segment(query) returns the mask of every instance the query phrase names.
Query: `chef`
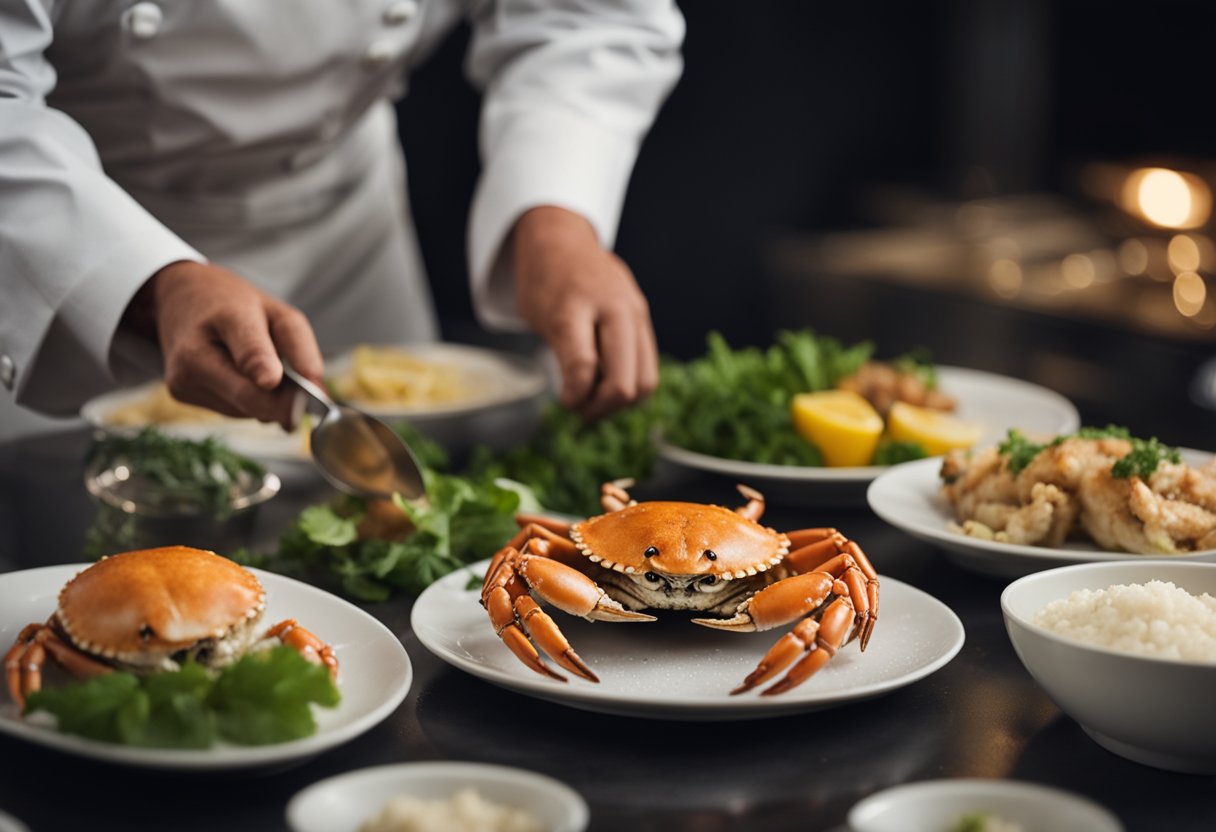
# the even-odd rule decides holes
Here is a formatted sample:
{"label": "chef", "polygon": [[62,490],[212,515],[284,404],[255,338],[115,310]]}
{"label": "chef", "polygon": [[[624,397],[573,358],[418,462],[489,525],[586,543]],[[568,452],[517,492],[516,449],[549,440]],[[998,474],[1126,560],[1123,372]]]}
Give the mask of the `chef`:
{"label": "chef", "polygon": [[480,129],[482,169],[471,210],[468,254],[474,304],[482,323],[496,329],[534,329],[559,360],[562,402],[595,417],[643,396],[657,384],[657,351],[646,303],[628,267],[611,252],[624,192],[642,138],[681,71],[682,18],[670,0],[484,0],[126,0],[0,0],[0,380],[21,405],[47,413],[75,413],[85,400],[107,389],[161,372],[176,397],[226,413],[282,422],[289,418],[280,355],[314,380],[322,376],[322,356],[359,342],[431,341],[438,333],[405,193],[405,171],[391,101],[404,94],[409,74],[464,16],[474,27],[466,72],[484,92]]}

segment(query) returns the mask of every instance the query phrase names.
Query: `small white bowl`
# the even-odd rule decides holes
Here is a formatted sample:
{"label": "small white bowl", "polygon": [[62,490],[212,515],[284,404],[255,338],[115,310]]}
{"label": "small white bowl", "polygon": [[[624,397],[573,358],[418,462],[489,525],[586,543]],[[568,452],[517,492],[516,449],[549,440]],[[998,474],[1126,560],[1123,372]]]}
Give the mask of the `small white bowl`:
{"label": "small white bowl", "polygon": [[23,823],[13,816],[0,810],[0,832],[30,832],[29,828]]}
{"label": "small white bowl", "polygon": [[982,811],[1020,825],[1028,832],[1054,832],[1061,829],[1070,832],[1123,832],[1123,826],[1117,818],[1098,804],[1065,791],[1025,782],[978,779],[951,779],[919,782],[883,790],[860,801],[849,811],[848,820],[850,832],[947,832],[965,815]]}
{"label": "small white bowl", "polygon": [[456,762],[428,762],[390,765],[361,769],[319,781],[297,793],[288,803],[286,817],[292,832],[356,832],[362,823],[379,812],[392,797],[412,796],[434,800],[445,799],[462,788],[472,787],[488,801],[515,807],[535,815],[550,832],[582,832],[588,824],[589,810],[585,801],[576,791],[555,779],[526,770],[496,765]]}
{"label": "small white bowl", "polygon": [[1169,581],[1193,594],[1216,594],[1216,564],[1184,563],[1154,560],[1137,563],[1094,563],[1052,569],[1016,580],[1003,591],[1001,604],[1009,636],[1022,663],[1062,710],[1078,722],[1094,740],[1114,753],[1142,764],[1175,771],[1204,774],[1216,774],[1216,708],[1212,704],[1212,692],[1216,687],[1216,663],[1199,663],[1142,656],[1094,646],[1063,637],[1032,623],[1036,614],[1048,604],[1081,589],[1100,590],[1119,584],[1142,584],[1152,580]]}

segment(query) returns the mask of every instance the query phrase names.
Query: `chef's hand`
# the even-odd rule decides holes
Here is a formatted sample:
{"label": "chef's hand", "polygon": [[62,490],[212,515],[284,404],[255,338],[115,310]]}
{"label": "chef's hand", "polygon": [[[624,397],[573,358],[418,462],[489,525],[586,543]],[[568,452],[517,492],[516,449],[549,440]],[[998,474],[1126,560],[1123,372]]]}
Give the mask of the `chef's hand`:
{"label": "chef's hand", "polygon": [[301,374],[318,383],[322,380],[323,362],[315,336],[305,316],[294,307],[263,292],[232,272],[214,265],[180,260],[162,268],[143,286],[130,305],[124,322],[159,340],[164,363],[164,377],[171,395],[184,402],[202,406],[227,415],[277,422],[289,430],[295,391],[290,387],[280,388],[283,372],[280,354]]}
{"label": "chef's hand", "polygon": [[635,402],[650,394],[658,384],[658,353],[648,305],[629,268],[618,257],[603,248],[588,220],[562,208],[543,206],[529,210],[518,221],[513,231],[515,279],[519,308],[525,322],[547,342],[557,357],[561,375],[560,402],[580,412],[592,420]]}

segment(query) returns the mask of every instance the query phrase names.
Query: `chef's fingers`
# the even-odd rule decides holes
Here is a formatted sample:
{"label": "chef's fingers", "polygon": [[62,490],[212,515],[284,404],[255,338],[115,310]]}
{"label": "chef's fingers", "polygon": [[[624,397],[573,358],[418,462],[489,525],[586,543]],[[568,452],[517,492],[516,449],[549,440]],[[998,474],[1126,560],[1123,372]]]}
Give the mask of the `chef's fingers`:
{"label": "chef's fingers", "polygon": [[597,358],[595,317],[593,308],[585,304],[573,304],[566,309],[559,312],[551,327],[547,340],[557,359],[561,376],[559,400],[567,407],[580,410],[586,403],[594,385],[599,364]]}
{"label": "chef's fingers", "polygon": [[295,307],[273,300],[267,302],[267,312],[271,338],[277,347],[279,355],[288,362],[298,372],[315,383],[323,384],[324,367],[321,352],[313,330],[306,316]]}
{"label": "chef's fingers", "polygon": [[634,402],[638,395],[638,334],[639,322],[633,309],[617,304],[606,310],[597,327],[597,344],[601,372],[591,399],[582,411],[588,420],[599,418]]}
{"label": "chef's fingers", "polygon": [[639,320],[638,331],[638,398],[642,399],[653,393],[659,384],[659,358],[655,332],[648,306],[643,298],[642,303],[643,310]]}
{"label": "chef's fingers", "polygon": [[238,304],[227,307],[210,322],[219,341],[231,357],[232,364],[241,375],[264,390],[272,390],[280,384],[282,377],[282,365],[271,335],[267,309],[261,304]]}
{"label": "chef's fingers", "polygon": [[279,423],[288,429],[291,419],[295,392],[288,389],[269,391],[261,388],[239,371],[227,349],[223,345],[202,337],[179,341],[171,354],[167,355],[165,380],[171,394],[183,401],[209,408],[225,415]]}

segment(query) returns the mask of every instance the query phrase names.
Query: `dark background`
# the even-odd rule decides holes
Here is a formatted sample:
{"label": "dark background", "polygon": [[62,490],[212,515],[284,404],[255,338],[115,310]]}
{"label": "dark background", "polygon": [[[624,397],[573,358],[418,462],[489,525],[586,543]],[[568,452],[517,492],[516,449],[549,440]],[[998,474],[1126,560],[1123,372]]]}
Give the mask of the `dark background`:
{"label": "dark background", "polygon": [[[685,72],[643,146],[628,194],[617,247],[650,299],[661,351],[684,359],[700,353],[707,330],[721,330],[733,344],[767,344],[777,327],[807,325],[849,341],[874,339],[881,357],[926,344],[940,362],[975,367],[1044,383],[1075,399],[1087,422],[1115,421],[1179,444],[1210,446],[1210,412],[1194,406],[1186,389],[1199,363],[1215,351],[1211,337],[1149,335],[1082,318],[1030,312],[931,289],[832,279],[805,261],[794,270],[807,287],[795,305],[775,289],[791,270],[771,255],[780,241],[875,223],[866,201],[876,188],[898,185],[949,200],[1046,191],[1074,200],[1080,213],[1094,207],[1077,186],[1080,167],[1089,160],[1168,161],[1196,170],[1216,155],[1216,124],[1209,101],[1216,9],[1204,2],[1129,3],[1027,0],[819,3],[754,0],[748,3],[686,3]],[[469,33],[461,29],[414,76],[400,111],[414,210],[445,333],[452,340],[483,340],[470,311],[464,250],[467,207],[477,174],[476,133],[478,98],[460,72]]]}

